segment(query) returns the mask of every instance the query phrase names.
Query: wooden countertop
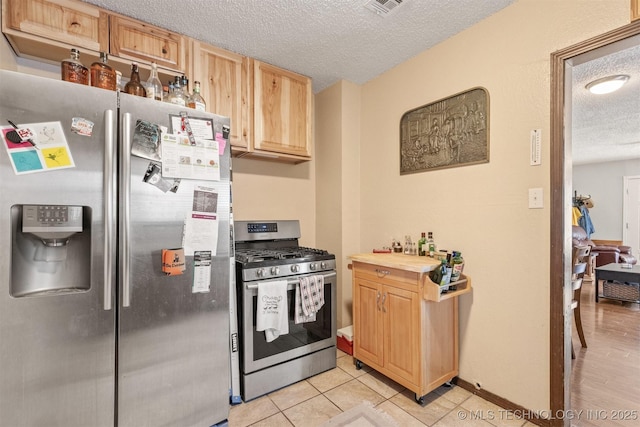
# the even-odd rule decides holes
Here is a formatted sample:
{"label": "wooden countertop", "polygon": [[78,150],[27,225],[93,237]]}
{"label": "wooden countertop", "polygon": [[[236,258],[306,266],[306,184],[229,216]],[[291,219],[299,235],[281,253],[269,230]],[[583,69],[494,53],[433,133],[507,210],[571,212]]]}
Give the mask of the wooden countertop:
{"label": "wooden countertop", "polygon": [[440,263],[439,259],[422,256],[415,256],[396,253],[363,253],[359,254],[349,255],[348,258],[354,261],[378,265],[391,268],[395,268],[420,273],[425,273],[434,270]]}

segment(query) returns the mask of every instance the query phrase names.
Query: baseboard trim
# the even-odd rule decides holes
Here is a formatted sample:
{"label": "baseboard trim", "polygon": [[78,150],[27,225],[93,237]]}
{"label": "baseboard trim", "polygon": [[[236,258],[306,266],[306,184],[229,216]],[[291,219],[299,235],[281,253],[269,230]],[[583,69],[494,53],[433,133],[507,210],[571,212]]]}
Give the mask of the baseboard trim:
{"label": "baseboard trim", "polygon": [[484,389],[477,389],[474,384],[471,383],[458,377],[456,377],[451,381],[456,385],[504,409],[513,412],[514,416],[517,416],[539,426],[547,427],[551,426],[550,420],[540,417],[535,411],[525,408],[499,396]]}

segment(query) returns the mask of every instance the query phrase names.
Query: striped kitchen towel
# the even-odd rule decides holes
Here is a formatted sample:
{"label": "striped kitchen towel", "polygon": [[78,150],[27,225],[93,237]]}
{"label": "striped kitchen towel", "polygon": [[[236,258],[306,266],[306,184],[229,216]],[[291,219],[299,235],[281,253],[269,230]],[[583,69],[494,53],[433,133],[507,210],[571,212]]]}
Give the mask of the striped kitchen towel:
{"label": "striped kitchen towel", "polygon": [[305,315],[302,308],[302,300],[300,290],[300,284],[295,289],[295,301],[294,320],[295,324],[299,324],[309,322],[316,322],[316,314],[315,312],[308,316]]}
{"label": "striped kitchen towel", "polygon": [[325,303],[324,296],[324,276],[320,275],[315,275],[311,276],[300,277],[300,289],[302,309],[305,316],[309,316],[317,312]]}

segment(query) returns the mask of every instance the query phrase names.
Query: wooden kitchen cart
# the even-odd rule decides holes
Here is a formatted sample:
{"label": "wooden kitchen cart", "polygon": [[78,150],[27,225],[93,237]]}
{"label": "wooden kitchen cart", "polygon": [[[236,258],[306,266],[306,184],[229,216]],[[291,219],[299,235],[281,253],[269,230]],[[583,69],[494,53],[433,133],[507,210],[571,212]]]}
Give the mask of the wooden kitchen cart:
{"label": "wooden kitchen cart", "polygon": [[457,290],[441,294],[439,286],[430,280],[428,273],[439,265],[439,261],[431,258],[396,254],[360,254],[350,256],[353,281],[353,321],[354,325],[353,356],[358,370],[365,364],[414,392],[417,403],[423,403],[425,395],[458,375],[458,296],[471,291],[471,279],[464,275],[457,283]]}

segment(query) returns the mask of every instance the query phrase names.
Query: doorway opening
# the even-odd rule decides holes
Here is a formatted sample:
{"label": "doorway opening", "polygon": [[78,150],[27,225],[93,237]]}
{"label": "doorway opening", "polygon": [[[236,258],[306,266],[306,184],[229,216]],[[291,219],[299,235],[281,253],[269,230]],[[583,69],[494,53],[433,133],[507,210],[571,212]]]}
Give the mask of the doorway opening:
{"label": "doorway opening", "polygon": [[[551,54],[551,208],[550,313],[550,407],[553,414],[570,409],[571,383],[571,313],[568,304],[571,300],[570,266],[571,260],[571,228],[572,222],[570,217],[572,192],[571,107],[571,75],[574,62],[585,61],[599,49],[598,55],[602,55],[605,49],[620,49],[619,44],[638,42],[632,39],[640,34],[640,21],[636,21],[628,25]],[[550,421],[551,426],[569,425],[570,419],[556,418]]]}

